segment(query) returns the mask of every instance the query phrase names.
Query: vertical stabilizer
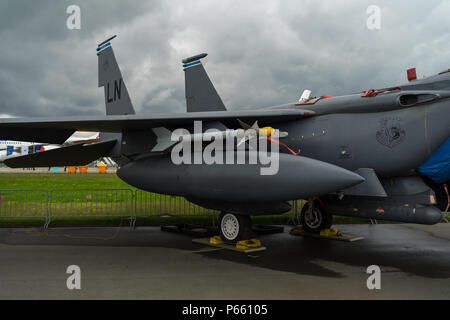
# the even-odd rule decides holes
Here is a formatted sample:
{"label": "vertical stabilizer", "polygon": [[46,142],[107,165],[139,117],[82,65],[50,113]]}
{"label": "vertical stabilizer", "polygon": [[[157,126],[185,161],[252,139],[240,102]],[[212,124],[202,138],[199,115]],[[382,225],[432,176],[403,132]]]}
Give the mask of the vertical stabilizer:
{"label": "vertical stabilizer", "polygon": [[226,109],[221,99],[206,72],[202,64],[200,59],[204,58],[208,54],[204,53],[188,58],[182,60],[185,74],[185,86],[186,96],[187,112],[214,111],[225,111]]}
{"label": "vertical stabilizer", "polygon": [[104,88],[106,111],[106,115],[124,115],[135,114],[135,112],[131,101],[119,67],[118,65],[110,42],[115,36],[103,42],[97,47],[98,63],[98,77],[99,81],[98,86]]}

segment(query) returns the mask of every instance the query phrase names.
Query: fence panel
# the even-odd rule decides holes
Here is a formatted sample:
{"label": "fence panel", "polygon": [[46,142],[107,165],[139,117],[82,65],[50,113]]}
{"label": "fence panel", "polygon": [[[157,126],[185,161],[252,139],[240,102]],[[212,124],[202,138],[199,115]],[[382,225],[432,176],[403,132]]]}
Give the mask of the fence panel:
{"label": "fence panel", "polygon": [[8,217],[13,218],[17,217],[36,218],[47,218],[48,214],[48,193],[46,190],[26,189],[18,189],[14,190],[0,190],[0,217]]}
{"label": "fence panel", "polygon": [[134,194],[132,190],[128,189],[59,189],[50,191],[49,200],[49,213],[51,217],[95,217],[116,216],[114,217],[127,216],[132,217],[134,213]]}
{"label": "fence panel", "polygon": [[[129,189],[56,189],[48,191],[44,190],[27,190],[0,190],[0,217],[36,217],[49,219],[53,217],[102,217],[109,216],[134,218],[138,216],[162,216],[166,215],[177,216],[215,216],[219,214],[218,210],[207,209],[194,204],[181,197],[152,193],[140,190],[133,191]],[[290,201],[292,207],[290,211],[284,214],[291,218],[293,222],[298,222],[298,215],[305,200]]]}
{"label": "fence panel", "polygon": [[166,215],[187,216],[191,216],[195,215],[200,216],[210,216],[220,213],[217,210],[207,209],[194,204],[188,201],[183,197],[174,196],[152,193],[140,190],[136,190],[135,195],[135,216],[161,216]]}

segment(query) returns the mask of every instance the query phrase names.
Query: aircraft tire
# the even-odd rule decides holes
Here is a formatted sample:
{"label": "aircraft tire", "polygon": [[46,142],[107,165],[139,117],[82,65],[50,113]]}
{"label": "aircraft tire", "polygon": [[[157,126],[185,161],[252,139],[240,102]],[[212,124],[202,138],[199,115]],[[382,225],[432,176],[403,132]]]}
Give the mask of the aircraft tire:
{"label": "aircraft tire", "polygon": [[248,240],[251,234],[251,220],[250,216],[246,215],[242,215],[225,212],[222,212],[219,217],[219,230],[221,238],[225,243],[235,243],[241,240]]}
{"label": "aircraft tire", "polygon": [[325,211],[323,207],[319,205],[315,201],[311,215],[308,211],[309,206],[307,202],[303,207],[301,211],[300,221],[305,231],[313,233],[318,233],[322,230],[330,228],[332,224],[332,214]]}

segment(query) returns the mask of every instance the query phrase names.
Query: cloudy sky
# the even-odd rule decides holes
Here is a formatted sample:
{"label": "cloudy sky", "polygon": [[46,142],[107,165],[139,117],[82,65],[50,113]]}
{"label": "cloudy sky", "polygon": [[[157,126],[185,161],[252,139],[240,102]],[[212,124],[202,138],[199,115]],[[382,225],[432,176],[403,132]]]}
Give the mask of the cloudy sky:
{"label": "cloudy sky", "polygon": [[[97,58],[95,52],[97,44],[112,35],[117,34],[113,47],[137,113],[146,114],[185,111],[184,78],[181,63],[182,58],[204,52],[210,54],[202,61],[226,106],[231,109],[260,107],[281,104],[297,100],[304,88],[312,90],[314,95],[338,95],[394,85],[406,82],[406,68],[417,67],[418,76],[432,75],[450,67],[450,1],[372,1],[262,0],[255,1],[233,0],[117,1],[107,0],[85,1],[42,0],[38,1],[18,0],[1,0],[0,8],[0,116],[24,116],[99,115],[104,113],[103,90],[97,87]],[[73,3],[81,8],[81,30],[68,30],[66,8]],[[366,11],[371,4],[381,8],[381,30],[369,30],[366,23],[369,15]]]}

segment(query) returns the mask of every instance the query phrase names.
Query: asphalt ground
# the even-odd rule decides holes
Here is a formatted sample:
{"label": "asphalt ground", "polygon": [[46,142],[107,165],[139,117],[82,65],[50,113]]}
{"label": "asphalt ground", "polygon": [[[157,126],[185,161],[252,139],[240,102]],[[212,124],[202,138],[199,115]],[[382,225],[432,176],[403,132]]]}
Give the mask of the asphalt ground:
{"label": "asphalt ground", "polygon": [[[290,227],[284,227],[286,232],[258,237],[268,250],[252,254],[246,254],[192,243],[192,236],[162,232],[158,227],[144,227],[131,230],[127,228],[64,228],[44,230],[36,229],[0,229],[0,299],[351,299],[450,299],[450,224],[442,223],[432,226],[390,224],[368,225],[337,225],[341,232],[365,237],[363,241],[349,242],[293,236],[288,233]],[[66,270],[69,265],[78,265],[81,270],[81,290],[68,290],[66,283],[68,276]],[[369,276],[366,272],[369,265],[378,265],[381,269],[381,289],[368,290],[366,283]]]}

